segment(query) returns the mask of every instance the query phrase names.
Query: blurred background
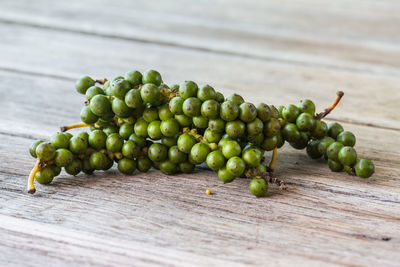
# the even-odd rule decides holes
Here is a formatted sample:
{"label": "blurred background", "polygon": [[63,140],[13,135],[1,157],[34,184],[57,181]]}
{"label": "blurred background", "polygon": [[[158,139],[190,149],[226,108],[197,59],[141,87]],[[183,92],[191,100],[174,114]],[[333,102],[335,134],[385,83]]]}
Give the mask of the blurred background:
{"label": "blurred background", "polygon": [[[400,129],[397,111],[400,98],[399,78],[400,74],[400,1],[345,0],[331,1],[306,0],[298,1],[222,1],[190,1],[176,0],[156,1],[106,0],[98,1],[0,0],[1,68],[10,72],[3,74],[1,92],[6,92],[8,76],[21,73],[32,74],[40,78],[29,82],[34,92],[46,91],[42,95],[34,94],[29,97],[36,98],[50,97],[55,103],[64,103],[65,97],[71,98],[72,107],[61,107],[54,119],[57,125],[68,117],[72,123],[79,115],[79,96],[73,92],[73,81],[86,74],[99,78],[111,78],[134,69],[142,71],[152,68],[159,71],[167,84],[179,83],[185,80],[193,80],[200,84],[210,84],[227,95],[236,92],[242,94],[248,101],[278,104],[296,103],[303,98],[310,98],[316,102],[319,109],[325,108],[334,98],[337,90],[344,90],[346,95],[339,112],[332,113],[331,119]],[[17,90],[11,95],[5,96],[9,101],[2,100],[4,114],[13,107],[13,99],[19,95]],[[26,86],[26,82],[11,79],[14,86]],[[27,117],[27,123],[37,118]],[[360,111],[359,105],[369,107]],[[22,76],[20,80],[31,76]]]}

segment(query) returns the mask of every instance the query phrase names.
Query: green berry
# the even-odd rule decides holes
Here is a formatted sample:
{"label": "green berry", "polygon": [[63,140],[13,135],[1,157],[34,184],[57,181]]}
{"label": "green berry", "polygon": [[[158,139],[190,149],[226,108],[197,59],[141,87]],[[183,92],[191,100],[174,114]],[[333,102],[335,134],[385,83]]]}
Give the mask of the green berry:
{"label": "green berry", "polygon": [[76,158],[74,159],[73,159],[71,163],[64,168],[67,173],[74,176],[80,173],[82,169],[83,165],[81,160]]}
{"label": "green berry", "polygon": [[267,137],[271,137],[275,136],[280,133],[281,129],[281,125],[278,119],[274,118],[271,118],[269,121],[264,124],[264,129],[263,131],[265,136]]}
{"label": "green berry", "polygon": [[140,172],[147,172],[152,166],[152,161],[147,157],[140,157],[137,162],[137,167]]}
{"label": "green berry", "polygon": [[242,137],[246,134],[245,133],[246,128],[245,123],[240,120],[234,120],[236,121],[231,121],[227,122],[225,127],[225,131],[230,137],[235,138]]}
{"label": "green berry", "polygon": [[218,103],[220,103],[224,102],[225,98],[223,94],[219,92],[216,92],[215,99]]}
{"label": "green berry", "polygon": [[159,72],[155,70],[147,70],[147,71],[143,73],[142,80],[142,84],[146,85],[147,84],[153,84],[157,86],[159,86],[162,82],[162,78]]}
{"label": "green berry", "polygon": [[318,139],[322,138],[326,136],[328,132],[328,128],[326,123],[320,120],[316,120],[315,123],[315,128],[311,131],[311,135],[315,138]]}
{"label": "green berry", "polygon": [[146,145],[146,139],[142,137],[140,137],[134,133],[130,135],[129,140],[131,140],[135,142],[138,146],[142,148],[143,147]]}
{"label": "green berry", "polygon": [[208,119],[216,119],[219,117],[219,113],[220,105],[216,100],[210,99],[211,100],[207,100],[201,104],[201,115]]}
{"label": "green berry", "polygon": [[329,124],[328,129],[328,135],[333,138],[336,139],[339,134],[344,131],[343,127],[338,123],[334,122],[336,123],[333,123]]}
{"label": "green berry", "polygon": [[50,138],[50,142],[52,146],[56,149],[61,148],[68,148],[69,144],[69,140],[68,136],[67,136],[62,133],[56,133]]}
{"label": "green berry", "polygon": [[38,158],[44,160],[44,161],[48,161],[52,160],[55,156],[55,148],[49,143],[41,142],[43,143],[38,144],[36,148],[35,152]]}
{"label": "green berry", "polygon": [[157,108],[153,107],[147,107],[149,108],[145,108],[145,110],[143,112],[143,119],[149,123],[151,123],[151,122],[159,119],[158,111]]}
{"label": "green berry", "polygon": [[101,130],[95,130],[91,132],[90,132],[88,140],[89,145],[94,148],[97,149],[101,149],[106,147],[106,143],[107,135]]}
{"label": "green berry", "polygon": [[163,135],[160,128],[161,122],[161,121],[156,120],[158,121],[152,121],[152,122],[148,124],[147,131],[148,134],[150,138],[154,140],[158,140],[162,138]]}
{"label": "green berry", "polygon": [[130,83],[132,87],[140,85],[142,82],[142,75],[139,71],[135,70],[126,73],[124,78]]}
{"label": "green berry", "polygon": [[289,142],[295,142],[301,138],[301,136],[296,124],[292,123],[287,123],[282,130],[282,134],[285,140],[286,140]]}
{"label": "green berry", "polygon": [[375,168],[373,163],[369,160],[365,159],[361,159],[356,163],[355,168],[355,172],[358,177],[364,178],[368,178],[375,172]]}
{"label": "green berry", "polygon": [[46,167],[44,168],[35,174],[35,179],[38,183],[43,184],[47,184],[51,183],[55,175],[53,169],[49,167]]}
{"label": "green berry", "polygon": [[312,100],[306,99],[305,100],[301,100],[299,104],[298,103],[298,108],[299,108],[301,112],[311,114],[309,115],[314,116],[315,112],[315,105]]}
{"label": "green berry", "polygon": [[258,178],[254,178],[250,181],[249,185],[249,189],[252,194],[257,197],[260,197],[265,196],[268,190],[268,184],[265,179]]}
{"label": "green berry", "polygon": [[259,119],[263,122],[267,122],[271,117],[271,111],[270,107],[267,104],[263,103],[261,103],[256,106],[257,111],[257,115]]}
{"label": "green berry", "polygon": [[133,159],[138,157],[140,154],[141,150],[140,146],[133,141],[131,140],[129,140],[125,142],[122,147],[122,152],[123,156],[129,159]]}
{"label": "green berry", "polygon": [[177,165],[169,160],[165,160],[159,164],[159,168],[163,173],[171,175],[177,172]]}
{"label": "green berry", "polygon": [[207,128],[209,122],[208,119],[202,116],[196,116],[198,117],[193,117],[192,119],[193,123],[196,128],[203,129]]}
{"label": "green berry", "polygon": [[354,146],[356,142],[356,138],[355,138],[354,134],[348,131],[344,131],[337,135],[337,141],[342,143],[343,145],[352,147]]}
{"label": "green berry", "polygon": [[211,131],[219,133],[223,133],[225,129],[225,121],[219,118],[217,119],[213,119],[209,120],[208,125],[208,127]]}
{"label": "green berry", "polygon": [[86,95],[86,99],[89,100],[95,96],[96,95],[105,95],[105,93],[103,89],[99,87],[95,86],[93,86],[89,88],[88,89],[85,94]]}
{"label": "green berry", "polygon": [[159,101],[161,93],[158,87],[155,85],[151,83],[146,83],[148,84],[144,84],[140,91],[143,102],[146,103],[152,104],[154,105]]}
{"label": "green berry", "polygon": [[134,126],[134,131],[137,136],[142,137],[147,137],[148,135],[147,131],[148,125],[148,124],[145,120],[141,119],[136,122]]}
{"label": "green berry", "polygon": [[344,165],[346,165],[350,166],[356,163],[357,159],[357,154],[354,148],[350,146],[345,146],[341,148],[338,154],[338,158],[340,162]]}
{"label": "green berry", "polygon": [[81,110],[80,115],[81,121],[87,124],[91,124],[95,123],[98,119],[98,116],[97,116],[91,111],[90,106],[84,106]]}
{"label": "green berry", "polygon": [[84,76],[77,81],[75,85],[77,92],[81,94],[85,94],[89,87],[94,86],[95,82],[93,79],[88,76]]}
{"label": "green berry", "polygon": [[247,130],[247,133],[252,136],[258,135],[259,134],[263,132],[264,125],[262,121],[258,118],[255,118],[252,122],[248,122],[246,126]]}
{"label": "green berry", "polygon": [[167,120],[161,122],[160,127],[161,132],[164,136],[171,137],[176,136],[174,135],[178,134],[179,128],[179,124],[177,120],[173,118],[171,118]]}
{"label": "green berry", "polygon": [[106,148],[107,150],[115,153],[116,152],[120,152],[124,143],[124,138],[118,134],[117,133],[113,133],[108,136],[106,140]]}
{"label": "green berry", "polygon": [[158,113],[160,120],[164,121],[170,119],[174,117],[174,115],[170,110],[168,104],[166,104],[164,105],[159,107],[158,109]]}
{"label": "green berry", "polygon": [[96,170],[105,170],[107,167],[108,163],[108,159],[106,155],[102,153],[98,152],[95,152],[91,154],[89,158],[90,166]]}
{"label": "green berry", "polygon": [[207,128],[204,133],[203,135],[205,139],[206,139],[208,143],[217,143],[221,140],[222,136],[222,134],[220,133],[214,132]]}
{"label": "green berry", "polygon": [[169,108],[172,114],[177,115],[183,114],[182,105],[183,107],[184,98],[179,96],[175,96],[177,97],[172,98],[169,103]]}
{"label": "green berry", "polygon": [[299,131],[307,132],[312,131],[315,127],[315,120],[312,115],[309,114],[304,112],[299,115],[296,120],[296,125]]}
{"label": "green berry", "polygon": [[318,148],[320,140],[313,140],[312,141],[308,143],[306,150],[309,157],[313,159],[317,159],[321,157],[322,155]]}
{"label": "green berry", "polygon": [[197,143],[191,148],[190,155],[193,160],[196,164],[200,164],[206,160],[207,156],[210,152],[210,148],[206,144],[202,143]]}
{"label": "green berry", "polygon": [[112,111],[112,109],[110,101],[107,96],[101,95],[97,95],[93,97],[90,102],[90,108],[93,114],[94,114],[97,116],[103,116],[111,113]]}
{"label": "green berry", "polygon": [[174,135],[176,136],[169,137],[163,136],[161,139],[161,143],[166,146],[169,147],[171,147],[177,145],[178,135]]}
{"label": "green berry", "polygon": [[119,133],[119,134],[123,139],[128,140],[130,136],[134,133],[134,125],[129,123],[124,123],[120,126]]}
{"label": "green berry", "polygon": [[276,146],[277,148],[278,138],[277,136],[272,136],[274,137],[269,137],[264,139],[262,142],[261,146],[264,150],[268,151],[272,151]]}
{"label": "green berry", "polygon": [[196,97],[197,95],[198,87],[196,83],[192,81],[186,81],[180,85],[179,90],[179,96],[185,99],[187,99],[191,97]]}
{"label": "green berry", "polygon": [[187,127],[191,125],[193,121],[191,120],[193,119],[187,116],[182,114],[183,115],[175,115],[174,118],[178,121],[179,125],[183,127]]}
{"label": "green berry", "polygon": [[126,94],[124,99],[127,106],[131,108],[135,108],[135,109],[140,107],[143,106],[143,99],[142,101],[140,90],[136,89],[130,89]]}
{"label": "green berry", "polygon": [[198,98],[202,101],[204,101],[214,99],[216,98],[216,94],[215,89],[208,85],[205,85],[198,90],[197,94],[197,98]]}
{"label": "green berry", "polygon": [[296,120],[300,113],[300,111],[298,107],[292,104],[291,104],[287,106],[282,110],[282,115],[285,120],[292,123],[296,122]]}
{"label": "green berry", "polygon": [[36,158],[37,157],[36,150],[38,145],[44,142],[45,141],[39,140],[35,141],[31,144],[31,145],[29,149],[29,151],[32,157]]}
{"label": "green berry", "polygon": [[308,135],[304,132],[300,132],[300,138],[297,140],[293,142],[290,142],[290,144],[293,148],[301,150],[302,149],[306,148],[309,141],[309,139]]}
{"label": "green berry", "polygon": [[127,80],[123,79],[117,79],[119,80],[115,80],[110,83],[111,91],[112,96],[113,96],[120,99],[124,99],[127,92],[131,89],[131,85],[130,84]]}
{"label": "green berry", "polygon": [[170,147],[168,151],[168,159],[172,162],[176,164],[182,163],[186,161],[187,159],[187,155],[179,150],[178,146],[175,145],[175,146]]}
{"label": "green berry", "polygon": [[189,117],[193,117],[201,115],[201,107],[202,103],[199,99],[194,97],[191,97],[184,100],[182,108],[184,115],[185,115]]}
{"label": "green berry", "polygon": [[250,148],[243,152],[242,157],[247,166],[253,167],[257,167],[260,163],[263,155],[262,154],[264,153],[260,153],[260,150],[255,148]]}
{"label": "green berry", "polygon": [[54,177],[58,176],[61,172],[62,169],[60,169],[62,168],[55,165],[50,165],[52,166],[48,166],[53,170],[54,176]]}
{"label": "green berry", "polygon": [[180,135],[177,141],[177,145],[180,151],[189,154],[192,148],[196,143],[196,141],[194,137],[187,133],[183,133],[185,134]]}
{"label": "green berry", "polygon": [[343,165],[341,163],[331,159],[328,159],[328,166],[331,170],[331,171],[335,172],[339,172],[343,170]]}
{"label": "green berry", "polygon": [[118,169],[121,173],[129,175],[133,174],[133,173],[136,169],[136,165],[137,165],[135,160],[130,159],[126,158],[123,158],[118,161]]}
{"label": "green berry", "polygon": [[333,138],[327,136],[323,138],[319,141],[318,148],[319,152],[323,155],[326,155],[327,148],[335,141]]}
{"label": "green berry", "polygon": [[113,133],[118,133],[118,129],[115,125],[111,125],[106,127],[103,129],[103,131],[107,136]]}
{"label": "green berry", "polygon": [[[86,132],[81,132],[79,133],[75,136],[80,137],[86,140],[86,142],[88,142],[89,136],[90,135]],[[68,143],[67,148],[69,144],[69,143],[68,141],[67,145]]]}
{"label": "green berry", "polygon": [[229,159],[236,156],[239,156],[241,152],[241,148],[238,142],[234,141],[227,141],[222,147],[222,152],[225,158]]}
{"label": "green berry", "polygon": [[160,162],[165,161],[168,157],[168,148],[165,146],[161,144],[157,143],[153,143],[149,148],[148,151],[148,157],[154,162]]}
{"label": "green berry", "polygon": [[342,143],[338,142],[334,142],[328,146],[327,149],[326,154],[328,158],[329,159],[337,162],[339,161],[338,154],[341,149],[342,149],[343,145]]}
{"label": "green berry", "polygon": [[254,120],[257,116],[257,110],[255,106],[251,103],[243,102],[239,107],[239,118],[244,122],[250,122]]}
{"label": "green berry", "polygon": [[132,115],[133,110],[126,105],[124,100],[123,100],[116,98],[112,101],[112,110],[115,114],[116,115],[121,118],[127,118]]}
{"label": "green berry", "polygon": [[84,160],[83,158],[82,165],[82,170],[84,173],[89,175],[93,173],[95,169],[90,165],[90,160],[89,158],[85,158]]}
{"label": "green berry", "polygon": [[220,107],[220,116],[223,120],[228,121],[232,121],[236,119],[239,115],[239,108],[237,104],[235,102],[231,101],[226,101],[222,103]]}
{"label": "green berry", "polygon": [[229,101],[233,101],[232,102],[236,103],[237,106],[241,106],[240,105],[245,102],[244,101],[243,97],[237,94],[234,94],[230,96],[225,100]]}
{"label": "green berry", "polygon": [[210,152],[207,156],[206,161],[207,164],[212,170],[217,171],[225,165],[225,159],[221,151],[218,150]]}
{"label": "green berry", "polygon": [[193,172],[193,171],[195,167],[195,165],[189,162],[183,162],[185,163],[180,163],[179,166],[179,170],[184,173],[189,173]]}
{"label": "green berry", "polygon": [[232,182],[235,178],[235,176],[230,173],[227,169],[226,167],[223,167],[218,170],[218,176],[221,181],[225,184],[226,183]]}
{"label": "green berry", "polygon": [[241,158],[236,156],[229,159],[226,164],[226,168],[228,172],[235,176],[239,176],[243,174],[245,169],[246,164],[245,163]]}
{"label": "green berry", "polygon": [[56,152],[54,160],[55,164],[59,167],[64,167],[70,164],[74,158],[72,153],[67,149],[63,148],[60,148],[56,150]]}

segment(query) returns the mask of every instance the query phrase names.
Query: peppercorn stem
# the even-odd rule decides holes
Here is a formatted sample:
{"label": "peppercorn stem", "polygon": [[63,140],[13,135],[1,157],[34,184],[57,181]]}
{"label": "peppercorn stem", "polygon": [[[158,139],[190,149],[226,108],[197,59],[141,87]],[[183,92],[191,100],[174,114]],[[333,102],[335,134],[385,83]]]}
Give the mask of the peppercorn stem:
{"label": "peppercorn stem", "polygon": [[28,193],[33,194],[34,194],[36,190],[34,184],[34,179],[36,174],[39,170],[40,159],[37,159],[35,166],[33,168],[30,173],[28,180],[28,184],[27,189]]}
{"label": "peppercorn stem", "polygon": [[273,172],[275,168],[276,159],[277,155],[277,148],[274,148],[271,160],[269,164],[268,169],[269,172]]}
{"label": "peppercorn stem", "polygon": [[344,92],[342,91],[338,91],[337,94],[337,96],[335,100],[330,107],[326,108],[325,111],[320,113],[316,114],[315,118],[320,120],[321,119],[325,117],[337,106],[341,99],[344,95]]}
{"label": "peppercorn stem", "polygon": [[60,127],[61,132],[63,132],[67,131],[71,129],[84,127],[88,127],[91,126],[85,123],[75,123],[77,124],[73,124],[65,126]]}

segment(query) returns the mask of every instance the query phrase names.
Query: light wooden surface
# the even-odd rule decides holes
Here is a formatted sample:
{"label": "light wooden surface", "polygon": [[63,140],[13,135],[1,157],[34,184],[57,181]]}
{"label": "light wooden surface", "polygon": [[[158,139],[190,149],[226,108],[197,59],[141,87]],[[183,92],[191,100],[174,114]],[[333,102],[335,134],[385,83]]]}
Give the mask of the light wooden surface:
{"label": "light wooden surface", "polygon": [[[398,266],[400,262],[400,24],[400,5],[398,1],[183,1],[56,1],[1,0],[0,9],[0,266],[7,266],[98,266],[157,265],[188,266],[192,265],[355,266]],[[27,150],[32,140],[49,137],[59,126],[78,121],[83,98],[74,92],[73,83],[80,76],[88,74],[97,78],[112,77],[133,69],[145,70],[149,68],[159,69],[168,84],[190,79],[202,84],[209,83],[227,95],[237,91],[250,101],[278,104],[294,103],[303,98],[312,98],[320,111],[329,105],[338,89],[345,90],[345,98],[328,119],[339,121],[358,136],[356,148],[359,154],[374,161],[377,173],[370,179],[364,180],[329,171],[325,162],[314,161],[306,157],[304,151],[296,151],[286,146],[278,156],[277,172],[289,185],[288,191],[280,191],[273,185],[266,198],[256,199],[248,193],[248,179],[238,179],[226,186],[220,183],[215,173],[201,167],[194,174],[167,176],[155,171],[126,177],[116,171],[71,177],[63,173],[51,186],[38,186],[36,195],[25,194],[26,177],[34,163]],[[209,196],[204,193],[208,187],[215,193]]]}

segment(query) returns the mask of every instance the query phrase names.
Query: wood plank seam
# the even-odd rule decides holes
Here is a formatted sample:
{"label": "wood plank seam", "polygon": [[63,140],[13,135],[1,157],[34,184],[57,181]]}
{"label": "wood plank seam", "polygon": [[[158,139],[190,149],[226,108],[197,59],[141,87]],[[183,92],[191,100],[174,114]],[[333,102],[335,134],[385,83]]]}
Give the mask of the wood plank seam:
{"label": "wood plank seam", "polygon": [[[304,61],[300,61],[276,58],[268,56],[256,55],[240,52],[226,51],[218,49],[202,47],[198,46],[181,44],[174,42],[170,42],[151,39],[137,38],[94,32],[82,30],[76,30],[63,27],[59,27],[29,22],[8,20],[0,17],[0,23],[5,24],[9,24],[40,29],[52,30],[52,31],[73,33],[110,39],[114,39],[134,42],[148,44],[170,47],[185,49],[185,50],[198,51],[242,58],[258,60],[269,62],[275,62],[306,67],[315,67],[332,70],[345,71],[353,73],[370,74],[377,74],[376,72],[363,69],[364,70],[341,66],[337,66],[329,64],[316,63],[312,63]],[[397,77],[398,76],[387,74],[384,75]]]}

